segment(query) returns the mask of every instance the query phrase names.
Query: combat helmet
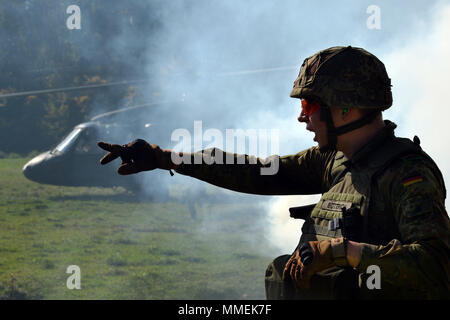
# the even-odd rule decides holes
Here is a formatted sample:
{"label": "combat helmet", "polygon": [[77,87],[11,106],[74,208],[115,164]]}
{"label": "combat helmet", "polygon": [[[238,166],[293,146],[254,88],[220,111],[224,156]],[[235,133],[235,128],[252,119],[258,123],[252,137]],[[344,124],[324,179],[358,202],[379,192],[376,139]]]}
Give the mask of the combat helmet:
{"label": "combat helmet", "polygon": [[[317,100],[320,104],[321,120],[327,122],[328,132],[328,145],[322,150],[335,149],[337,136],[356,129],[372,121],[379,112],[388,109],[392,104],[391,82],[384,65],[378,58],[364,49],[348,46],[337,46],[320,51],[304,60],[297,78],[294,83],[290,96],[294,98]],[[329,108],[352,108],[373,110],[359,120],[338,128],[334,126]]]}

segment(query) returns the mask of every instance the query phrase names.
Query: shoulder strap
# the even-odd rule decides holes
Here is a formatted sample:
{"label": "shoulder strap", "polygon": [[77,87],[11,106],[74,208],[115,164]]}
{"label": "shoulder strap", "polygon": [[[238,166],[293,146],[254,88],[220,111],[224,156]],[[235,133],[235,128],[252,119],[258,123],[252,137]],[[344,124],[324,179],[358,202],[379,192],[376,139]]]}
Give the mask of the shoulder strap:
{"label": "shoulder strap", "polygon": [[331,182],[331,186],[334,186],[347,172],[348,171],[344,164],[344,162],[348,160],[347,159],[341,151],[338,151],[335,156],[334,161],[331,172],[332,179]]}
{"label": "shoulder strap", "polygon": [[[395,138],[394,140],[395,142],[388,148],[392,151],[390,152],[395,151],[387,159],[375,172],[372,177],[372,179],[380,175],[396,161],[409,155],[416,154],[422,156],[428,160],[432,164],[431,168],[433,171],[436,177],[440,182],[443,188],[444,192],[444,197],[446,197],[446,191],[443,176],[441,172],[433,159],[425,152],[424,152],[420,146],[420,141],[418,137],[414,136],[413,142],[409,139],[405,138]],[[389,151],[385,152],[389,154]]]}

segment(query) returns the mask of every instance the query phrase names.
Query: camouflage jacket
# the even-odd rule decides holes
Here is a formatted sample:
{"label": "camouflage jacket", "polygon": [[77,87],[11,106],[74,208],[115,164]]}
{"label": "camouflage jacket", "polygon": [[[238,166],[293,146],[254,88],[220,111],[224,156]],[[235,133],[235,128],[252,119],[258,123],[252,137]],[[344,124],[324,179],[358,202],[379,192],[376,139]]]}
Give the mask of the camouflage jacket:
{"label": "camouflage jacket", "polygon": [[[444,204],[446,192],[441,173],[433,161],[423,151],[406,153],[396,157],[374,175],[369,190],[370,194],[364,208],[365,223],[366,227],[361,260],[357,268],[361,275],[365,273],[369,265],[378,265],[381,271],[381,289],[378,293],[381,297],[402,298],[449,298],[450,252],[450,243],[449,239],[450,223]],[[331,151],[322,154],[316,146],[293,155],[279,157],[275,156],[270,159],[253,159],[245,154],[246,164],[210,164],[182,164],[176,169],[178,173],[191,176],[221,187],[241,192],[266,195],[293,195],[322,194],[321,205],[330,199],[341,200],[339,192],[346,193],[344,189],[335,188],[346,176],[359,190],[358,179],[373,168],[378,155],[390,152],[387,146],[401,139],[394,136],[395,124],[386,120],[386,127],[379,134],[363,147],[348,161],[341,152]],[[309,227],[324,228],[328,216],[334,212],[322,210],[316,206],[309,220],[305,222],[301,241],[319,240],[341,235],[328,233],[323,237],[310,238],[306,233]],[[270,162],[279,159],[279,171],[273,175],[260,175],[260,169],[269,166]],[[361,197],[351,197],[360,200],[368,195],[361,190]],[[208,150],[208,154],[216,155],[221,150]],[[234,159],[244,156],[233,154]]]}

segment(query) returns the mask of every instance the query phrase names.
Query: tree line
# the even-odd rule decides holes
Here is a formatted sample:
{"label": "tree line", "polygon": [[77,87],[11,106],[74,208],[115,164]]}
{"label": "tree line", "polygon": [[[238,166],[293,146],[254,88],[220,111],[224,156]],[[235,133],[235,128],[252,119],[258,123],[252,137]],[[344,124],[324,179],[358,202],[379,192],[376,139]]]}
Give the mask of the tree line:
{"label": "tree line", "polygon": [[[30,0],[26,1],[0,1],[0,95],[9,93],[97,84],[146,78],[145,66],[150,64],[148,52],[158,44],[152,41],[152,33],[157,31],[159,24],[157,14],[148,16],[148,12],[155,12],[159,5],[159,1],[103,1],[99,0],[79,1]],[[135,85],[114,86],[114,87],[0,98],[0,152],[25,155],[34,150],[39,151],[47,149],[58,142],[74,125],[87,120],[94,115],[93,111],[100,106],[104,112],[126,104],[140,103],[145,97]],[[67,6],[77,4],[81,10],[81,30],[69,30],[66,25],[66,20],[69,16],[66,12]]]}

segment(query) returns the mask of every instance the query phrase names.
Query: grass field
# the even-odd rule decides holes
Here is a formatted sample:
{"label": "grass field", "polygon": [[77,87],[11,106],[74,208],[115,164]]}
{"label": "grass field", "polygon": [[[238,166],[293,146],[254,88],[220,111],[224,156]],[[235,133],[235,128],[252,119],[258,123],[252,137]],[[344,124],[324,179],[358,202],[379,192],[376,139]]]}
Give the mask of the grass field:
{"label": "grass field", "polygon": [[[38,184],[25,179],[20,171],[28,159],[0,159],[0,298],[5,299],[264,299],[264,270],[273,257],[265,251],[265,231],[262,223],[253,223],[264,218],[255,204],[247,203],[196,204],[197,217],[193,220],[186,204],[178,202],[139,201],[133,194],[121,188],[58,187]],[[78,265],[81,270],[81,290],[69,290],[65,284],[70,275],[66,271],[69,265]]]}

